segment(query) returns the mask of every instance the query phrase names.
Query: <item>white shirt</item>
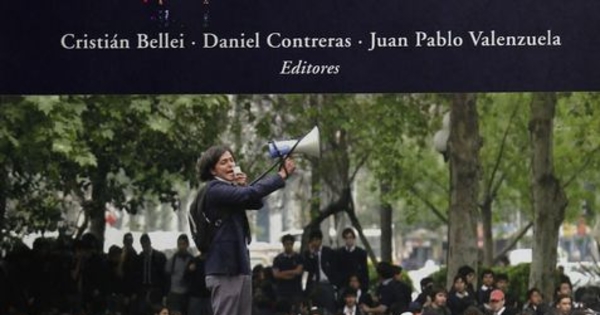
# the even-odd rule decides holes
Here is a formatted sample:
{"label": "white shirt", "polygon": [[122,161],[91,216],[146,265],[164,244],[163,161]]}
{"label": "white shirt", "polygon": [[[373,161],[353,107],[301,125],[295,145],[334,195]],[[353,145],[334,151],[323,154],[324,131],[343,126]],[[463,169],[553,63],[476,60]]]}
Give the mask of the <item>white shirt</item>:
{"label": "white shirt", "polygon": [[343,313],[343,315],[355,315],[356,313],[356,305],[352,306],[354,307],[349,308],[348,306],[344,306]]}
{"label": "white shirt", "polygon": [[329,280],[322,268],[321,262],[322,246],[321,246],[317,252],[317,260],[319,271],[319,276],[320,282],[328,282]]}
{"label": "white shirt", "polygon": [[503,306],[499,311],[492,313],[495,315],[500,315],[505,311],[506,307]]}

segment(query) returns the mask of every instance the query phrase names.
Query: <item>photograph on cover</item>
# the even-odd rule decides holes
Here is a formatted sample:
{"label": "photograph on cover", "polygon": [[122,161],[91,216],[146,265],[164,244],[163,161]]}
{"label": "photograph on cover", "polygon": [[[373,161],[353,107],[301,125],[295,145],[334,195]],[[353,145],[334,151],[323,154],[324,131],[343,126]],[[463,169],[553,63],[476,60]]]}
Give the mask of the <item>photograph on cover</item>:
{"label": "photograph on cover", "polygon": [[[598,92],[542,92],[536,93],[259,94],[53,95],[5,95],[0,98],[2,159],[1,272],[1,314],[157,314],[166,309],[172,314],[206,314],[223,310],[211,295],[212,276],[224,270],[252,278],[249,304],[253,314],[343,314],[346,307],[376,314],[384,308],[416,313],[441,307],[457,313],[456,299],[493,310],[500,304],[509,309],[531,307],[528,288],[536,286],[547,304],[564,295],[576,303],[575,308],[596,307],[590,301],[598,281],[597,178],[599,141]],[[205,244],[198,229],[209,232],[210,223],[198,222],[197,209],[208,211],[206,217],[221,223]],[[449,287],[443,301],[425,299],[433,286]],[[390,281],[398,281],[397,296],[390,302],[381,295]],[[221,218],[214,209],[240,209]],[[501,295],[504,302],[491,301]]]}

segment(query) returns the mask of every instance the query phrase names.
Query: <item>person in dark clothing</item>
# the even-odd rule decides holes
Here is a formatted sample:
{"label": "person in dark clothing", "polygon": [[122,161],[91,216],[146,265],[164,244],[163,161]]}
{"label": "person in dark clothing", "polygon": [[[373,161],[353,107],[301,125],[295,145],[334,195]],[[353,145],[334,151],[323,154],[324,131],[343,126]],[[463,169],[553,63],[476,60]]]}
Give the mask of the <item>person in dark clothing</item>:
{"label": "person in dark clothing", "polygon": [[570,315],[572,311],[573,306],[572,308],[573,301],[570,295],[563,294],[559,294],[556,299],[555,302],[555,308],[556,312],[553,314],[560,315]]}
{"label": "person in dark clothing", "polygon": [[108,271],[106,259],[99,248],[99,243],[96,237],[89,233],[82,235],[80,246],[76,250],[76,261],[71,271],[71,275],[76,284],[83,308],[88,314],[95,314],[106,308],[106,302],[104,298],[104,293],[106,290],[106,282]]}
{"label": "person in dark clothing", "polygon": [[362,289],[362,285],[361,285],[359,277],[356,275],[351,275],[349,279],[348,283],[341,291],[340,297],[338,302],[340,309],[345,304],[343,299],[345,291],[350,290],[354,290],[356,293],[357,305],[358,303],[359,307],[363,304],[367,306],[372,307],[374,303],[372,298],[368,291]]}
{"label": "person in dark clothing", "polygon": [[54,245],[53,240],[42,238],[38,238],[34,241],[32,252],[34,256],[32,261],[33,265],[31,270],[33,282],[28,291],[31,296],[31,314],[41,314],[55,308],[55,303],[58,299],[56,287],[57,279],[57,271],[55,268],[55,260],[51,252]]}
{"label": "person in dark clothing", "polygon": [[396,283],[397,289],[400,293],[396,302],[397,304],[398,311],[403,312],[407,310],[409,305],[412,300],[412,290],[411,286],[405,283],[403,279],[402,273],[403,269],[401,266],[395,265],[391,265],[394,273],[394,279]]}
{"label": "person in dark clothing", "polygon": [[149,235],[145,233],[140,236],[140,242],[142,246],[142,251],[138,257],[137,268],[139,272],[138,284],[139,286],[138,303],[140,311],[148,308],[149,305],[162,304],[162,300],[167,292],[166,276],[165,272],[166,256],[165,254],[152,248],[151,241]]}
{"label": "person in dark clothing", "polygon": [[132,233],[125,233],[123,237],[123,245],[119,268],[119,273],[122,279],[123,308],[126,314],[133,314],[138,303],[137,298],[139,287],[139,274],[141,271],[138,266],[139,261],[138,254],[133,245],[134,239]]}
{"label": "person in dark clothing", "polygon": [[308,272],[308,278],[306,288],[307,296],[313,301],[313,305],[324,309],[330,313],[336,312],[336,284],[339,283],[339,270],[338,259],[336,251],[327,246],[322,245],[323,233],[319,230],[313,230],[309,236],[309,248],[304,254],[305,268]]}
{"label": "person in dark clothing", "polygon": [[123,312],[123,279],[120,270],[120,266],[122,254],[122,250],[118,245],[113,245],[109,248],[107,265],[108,267],[106,296],[107,300],[107,311],[113,314]]}
{"label": "person in dark clothing", "polygon": [[507,274],[503,273],[498,273],[495,278],[495,288],[502,290],[505,295],[506,305],[508,307],[516,309],[521,309],[521,304],[516,296],[510,292],[510,287],[509,289],[510,284],[509,279]]}
{"label": "person in dark clothing", "polygon": [[506,305],[505,296],[502,291],[498,289],[491,290],[489,301],[489,310],[483,312],[489,315],[515,315],[519,313],[519,311]]}
{"label": "person in dark clothing", "polygon": [[277,295],[273,275],[273,271],[271,267],[264,267],[261,265],[257,265],[253,270],[253,289],[252,287],[253,295],[253,314],[262,315],[267,315],[275,313],[275,307],[277,300]]}
{"label": "person in dark clothing", "polygon": [[447,306],[447,300],[448,294],[445,288],[441,287],[434,287],[430,292],[430,298],[431,302],[428,307],[424,307],[423,315],[450,315],[451,313],[450,309]]}
{"label": "person in dark clothing", "polygon": [[204,209],[208,218],[212,222],[218,221],[218,227],[206,254],[205,270],[207,287],[212,291],[211,299],[214,315],[235,315],[250,314],[252,309],[252,287],[250,273],[250,260],[248,246],[251,240],[250,226],[246,214],[247,209],[259,210],[263,207],[263,198],[275,191],[285,186],[285,181],[295,170],[295,165],[293,160],[289,158],[284,160],[277,174],[264,177],[251,186],[247,185],[247,178],[244,173],[235,171],[236,162],[231,149],[225,146],[213,146],[203,153],[199,162],[200,181],[207,182]]}
{"label": "person in dark clothing", "polygon": [[463,315],[464,311],[470,306],[476,306],[475,297],[466,290],[467,286],[467,281],[465,277],[460,275],[456,275],[453,281],[453,285],[448,294],[447,305],[453,315]]}
{"label": "person in dark clothing", "polygon": [[344,291],[342,298],[344,302],[341,308],[337,314],[344,315],[363,315],[365,314],[359,306],[357,302],[356,290],[352,289],[348,289]]}
{"label": "person in dark clothing", "polygon": [[345,286],[348,280],[351,275],[359,275],[362,290],[367,290],[369,283],[369,279],[367,263],[367,254],[365,250],[356,245],[356,232],[350,227],[343,230],[342,235],[345,245],[338,249],[338,260],[345,263],[339,265],[340,279],[339,288]]}
{"label": "person in dark clothing", "polygon": [[537,288],[530,288],[527,293],[527,300],[523,309],[523,313],[527,315],[544,315],[548,310],[548,305],[543,300],[541,291]]}
{"label": "person in dark clothing", "polygon": [[482,284],[478,289],[476,295],[478,304],[486,309],[490,307],[486,304],[489,302],[489,297],[491,292],[494,288],[494,273],[491,269],[487,269],[482,271]]}
{"label": "person in dark clothing", "polygon": [[7,307],[11,313],[12,312],[30,313],[30,306],[31,296],[29,290],[35,279],[32,278],[33,258],[33,253],[31,249],[24,244],[19,242],[7,253],[6,260],[6,272],[8,292],[7,303]]}
{"label": "person in dark clothing", "polygon": [[389,262],[380,262],[377,266],[377,272],[380,282],[376,290],[376,294],[379,304],[379,305],[372,307],[364,305],[361,308],[364,313],[384,314],[399,314],[407,310],[411,301],[410,294],[410,287],[407,292],[407,285],[394,279],[394,268]]}
{"label": "person in dark clothing", "polygon": [[429,297],[431,289],[433,288],[434,284],[433,278],[429,277],[424,277],[426,278],[421,279],[420,284],[421,292],[414,301],[418,303],[422,306],[425,307],[429,305],[430,301]]}
{"label": "person in dark clothing", "polygon": [[297,309],[303,297],[302,284],[302,276],[304,269],[304,263],[301,255],[295,252],[293,248],[295,240],[293,236],[289,234],[285,234],[281,240],[285,251],[276,256],[273,262],[273,275],[275,280],[275,284],[277,292],[277,300],[288,300],[292,305],[294,309]]}
{"label": "person in dark clothing", "polygon": [[210,298],[211,293],[206,286],[204,269],[205,259],[202,255],[198,255],[191,260],[188,265],[185,276],[189,285],[189,290],[190,298],[188,306],[188,314],[193,315],[212,315],[212,308]]}
{"label": "person in dark clothing", "polygon": [[565,276],[559,278],[559,285],[556,287],[555,292],[554,301],[556,301],[556,298],[561,295],[565,295],[572,296],[573,290],[572,284],[569,278]]}
{"label": "person in dark clothing", "polygon": [[167,262],[165,266],[165,271],[169,288],[167,298],[167,306],[171,312],[176,312],[183,315],[187,315],[188,301],[189,297],[188,293],[189,289],[189,285],[185,276],[186,271],[189,264],[193,257],[188,250],[189,248],[189,240],[186,234],[180,234],[177,240],[177,251]]}
{"label": "person in dark clothing", "polygon": [[474,287],[474,281],[476,277],[475,270],[471,267],[467,265],[462,265],[458,270],[457,274],[463,276],[467,281],[467,287],[466,289],[468,293],[476,298],[476,303],[478,303],[477,298],[476,291]]}

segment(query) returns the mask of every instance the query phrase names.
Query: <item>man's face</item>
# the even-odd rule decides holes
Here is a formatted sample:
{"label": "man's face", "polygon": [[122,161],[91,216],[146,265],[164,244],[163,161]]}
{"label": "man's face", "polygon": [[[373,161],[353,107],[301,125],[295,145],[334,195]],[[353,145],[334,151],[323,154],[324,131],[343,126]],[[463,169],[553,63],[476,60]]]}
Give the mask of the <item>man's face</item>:
{"label": "man's face", "polygon": [[126,236],[123,241],[124,247],[131,248],[133,245],[133,237]]}
{"label": "man's face", "polygon": [[284,252],[288,254],[292,253],[293,252],[293,248],[294,242],[292,241],[287,241],[287,240],[283,242]]}
{"label": "man's face", "polygon": [[402,281],[402,274],[400,271],[399,273],[395,273],[393,279],[394,277],[394,280],[398,281]]}
{"label": "man's face", "polygon": [[530,297],[529,302],[534,305],[540,305],[542,300],[542,297],[540,293],[538,292],[533,292]]}
{"label": "man's face", "polygon": [[561,283],[559,289],[559,293],[561,294],[568,295],[570,296],[572,292],[570,285],[567,283]]}
{"label": "man's face", "polygon": [[312,251],[315,251],[319,249],[321,245],[322,241],[321,239],[315,238],[311,240],[310,239],[309,246]]}
{"label": "man's face", "polygon": [[149,242],[141,242],[141,244],[143,252],[149,252],[151,249],[151,243]]}
{"label": "man's face", "polygon": [[461,293],[465,291],[466,285],[462,278],[458,278],[454,283],[454,288],[457,292]]}
{"label": "man's face", "polygon": [[468,283],[473,283],[473,282],[475,278],[475,273],[470,273],[466,275],[466,279]]}
{"label": "man's face", "polygon": [[508,287],[508,282],[505,280],[498,280],[496,283],[496,288],[506,292],[506,291]]}
{"label": "man's face", "polygon": [[352,276],[349,281],[349,285],[351,288],[358,289],[360,288],[360,283],[357,277],[356,276]]}
{"label": "man's face", "polygon": [[234,181],[235,177],[234,173],[235,161],[232,155],[229,151],[222,154],[218,161],[211,171],[212,175],[228,181]]}
{"label": "man's face", "polygon": [[494,279],[492,274],[484,274],[482,279],[482,283],[487,286],[489,287],[493,285]]}
{"label": "man's face", "polygon": [[494,299],[490,299],[490,303],[489,304],[492,311],[496,312],[500,310],[504,305],[505,304],[505,300],[503,299],[498,300]]}
{"label": "man's face", "polygon": [[344,297],[345,305],[349,307],[354,307],[352,306],[356,305],[356,296],[352,295],[347,295]]}
{"label": "man's face", "polygon": [[559,302],[557,306],[559,313],[563,314],[567,314],[570,313],[572,307],[570,298],[562,298]]}
{"label": "man's face", "polygon": [[447,299],[447,295],[445,292],[441,292],[436,294],[433,303],[439,306],[443,306],[446,305]]}
{"label": "man's face", "polygon": [[178,245],[177,243],[178,250],[180,253],[184,253],[188,251],[189,245],[189,243],[184,240],[178,240]]}
{"label": "man's face", "polygon": [[346,235],[344,235],[344,238],[345,244],[347,247],[351,247],[355,246],[356,240],[355,236],[351,233],[346,233]]}

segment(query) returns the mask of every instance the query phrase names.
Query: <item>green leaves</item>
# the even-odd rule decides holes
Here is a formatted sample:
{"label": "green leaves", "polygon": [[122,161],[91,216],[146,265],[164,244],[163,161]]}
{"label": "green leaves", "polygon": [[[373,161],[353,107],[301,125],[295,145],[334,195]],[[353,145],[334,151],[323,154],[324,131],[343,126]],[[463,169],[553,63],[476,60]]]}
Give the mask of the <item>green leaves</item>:
{"label": "green leaves", "polygon": [[[227,98],[220,96],[148,96],[74,95],[70,96],[31,96],[20,98],[2,98],[0,140],[3,164],[10,174],[9,197],[15,206],[9,209],[15,220],[10,221],[13,225],[35,218],[46,217],[59,221],[48,209],[60,209],[43,202],[32,203],[29,199],[34,188],[43,196],[57,196],[62,192],[83,198],[92,192],[92,200],[81,199],[81,206],[112,203],[135,213],[145,201],[159,196],[163,201],[172,201],[177,199],[174,186],[183,181],[197,182],[194,166],[199,154],[216,140],[226,122],[225,116],[229,107]],[[92,211],[104,211],[104,207],[88,209]],[[93,218],[103,218],[103,215],[94,215]]]}

